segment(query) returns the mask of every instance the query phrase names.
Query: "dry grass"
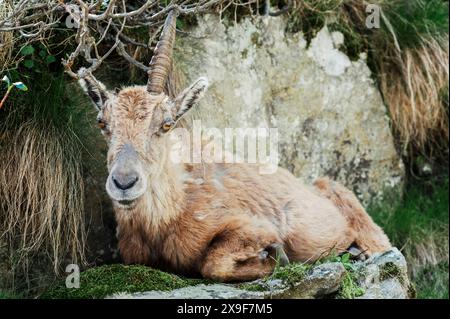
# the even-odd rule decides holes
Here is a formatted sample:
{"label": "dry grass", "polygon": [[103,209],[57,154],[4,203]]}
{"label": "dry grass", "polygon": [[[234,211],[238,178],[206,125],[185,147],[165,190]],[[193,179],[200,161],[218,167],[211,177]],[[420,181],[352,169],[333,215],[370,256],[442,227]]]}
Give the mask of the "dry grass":
{"label": "dry grass", "polygon": [[411,145],[419,149],[425,149],[427,144],[443,144],[448,146],[448,115],[445,105],[442,100],[442,94],[448,87],[449,70],[448,65],[449,54],[448,47],[448,37],[441,39],[424,39],[421,47],[406,50],[394,53],[395,65],[383,62],[378,63],[380,88],[387,103],[395,130],[404,148]]}
{"label": "dry grass", "polygon": [[[9,60],[11,56],[13,43],[13,32],[0,32],[0,70],[3,70],[4,67],[10,63]],[[0,20],[1,20],[9,14],[10,14],[10,8],[7,3],[0,5]]]}
{"label": "dry grass", "polygon": [[74,148],[69,134],[63,134],[51,126],[43,127],[31,120],[22,124],[15,130],[0,133],[0,241],[6,244],[9,257],[9,266],[14,273],[27,273],[28,267],[34,265],[33,258],[41,258],[44,254],[53,265],[54,271],[58,272],[64,258],[68,258],[71,264],[84,261],[84,250],[85,232],[83,222],[83,182],[81,172],[81,162],[78,150]]}

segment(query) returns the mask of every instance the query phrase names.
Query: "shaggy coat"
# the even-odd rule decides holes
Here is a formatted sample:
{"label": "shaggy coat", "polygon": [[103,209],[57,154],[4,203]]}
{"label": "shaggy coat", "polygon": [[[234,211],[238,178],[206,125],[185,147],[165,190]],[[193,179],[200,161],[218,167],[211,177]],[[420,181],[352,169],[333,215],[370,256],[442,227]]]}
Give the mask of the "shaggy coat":
{"label": "shaggy coat", "polygon": [[204,277],[220,281],[239,281],[256,279],[271,273],[279,257],[299,262],[312,262],[332,252],[341,253],[353,245],[368,255],[389,249],[390,243],[383,231],[374,223],[352,192],[341,185],[326,178],[318,179],[313,186],[304,186],[287,170],[280,168],[273,174],[260,175],[256,164],[174,164],[169,157],[172,142],[162,129],[166,112],[174,116],[182,114],[191,108],[199,99],[207,84],[206,79],[200,79],[173,101],[163,93],[156,95],[149,94],[144,87],[125,88],[116,94],[105,90],[102,84],[92,82],[88,77],[80,82],[99,109],[99,122],[109,146],[108,159],[109,177],[107,183],[107,189],[113,201],[118,225],[118,237],[120,252],[124,262],[128,264],[143,264],[183,274],[200,274]]}

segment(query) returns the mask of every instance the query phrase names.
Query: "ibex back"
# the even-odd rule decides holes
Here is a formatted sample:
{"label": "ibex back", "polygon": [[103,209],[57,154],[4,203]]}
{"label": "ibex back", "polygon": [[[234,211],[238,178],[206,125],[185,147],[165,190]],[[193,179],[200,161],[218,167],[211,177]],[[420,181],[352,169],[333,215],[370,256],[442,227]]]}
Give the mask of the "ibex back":
{"label": "ibex back", "polygon": [[200,78],[175,98],[168,97],[163,90],[170,66],[175,33],[176,13],[172,11],[168,16],[160,39],[151,62],[148,85],[124,88],[118,93],[110,92],[90,74],[80,69],[80,82],[99,110],[98,121],[109,147],[107,159],[109,174],[105,187],[113,202],[118,226],[119,249],[124,262],[143,264],[185,274],[200,274],[205,277],[221,281],[251,280],[272,273],[278,259],[284,263],[289,261],[311,262],[331,252],[339,253],[353,247],[367,255],[388,249],[391,245],[384,233],[372,220],[352,193],[342,186],[325,178],[317,180],[312,187],[302,186],[295,177],[285,169],[279,168],[275,174],[260,175],[256,164],[177,164],[172,162],[169,155],[172,143],[167,134],[184,114],[201,98],[208,84],[206,78]]}

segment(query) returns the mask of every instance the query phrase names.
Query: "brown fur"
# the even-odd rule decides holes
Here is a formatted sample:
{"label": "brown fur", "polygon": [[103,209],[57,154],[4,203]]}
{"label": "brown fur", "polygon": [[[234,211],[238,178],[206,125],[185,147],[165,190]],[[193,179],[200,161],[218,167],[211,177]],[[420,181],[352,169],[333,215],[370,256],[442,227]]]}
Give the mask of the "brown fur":
{"label": "brown fur", "polygon": [[104,134],[109,144],[108,163],[110,170],[125,143],[131,143],[138,154],[147,183],[146,192],[127,206],[113,200],[117,219],[119,247],[124,262],[144,264],[180,273],[195,274],[221,281],[235,281],[256,279],[272,272],[276,261],[263,253],[273,244],[281,244],[291,261],[311,262],[331,252],[342,252],[352,245],[357,245],[368,254],[388,249],[391,245],[382,230],[374,223],[353,194],[342,186],[325,178],[317,181],[313,187],[304,186],[287,170],[279,168],[275,174],[265,175],[258,174],[258,166],[254,164],[174,164],[169,158],[171,143],[167,135],[156,134],[162,122],[162,114],[168,99],[165,95],[151,96],[141,86],[123,89],[117,96],[111,96],[101,111],[101,116],[109,124]]}

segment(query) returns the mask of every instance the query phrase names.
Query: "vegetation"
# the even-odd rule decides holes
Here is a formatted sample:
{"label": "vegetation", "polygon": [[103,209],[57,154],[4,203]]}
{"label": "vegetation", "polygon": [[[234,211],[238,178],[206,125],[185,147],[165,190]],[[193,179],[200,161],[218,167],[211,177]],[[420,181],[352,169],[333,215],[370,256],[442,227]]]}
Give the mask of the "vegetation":
{"label": "vegetation", "polygon": [[372,207],[370,211],[375,220],[385,231],[391,240],[392,244],[398,247],[406,257],[411,277],[416,286],[418,298],[448,298],[448,288],[449,276],[448,271],[449,249],[448,235],[449,229],[449,221],[448,174],[438,178],[433,178],[427,181],[411,182],[405,192],[403,204],[393,210],[389,203]]}
{"label": "vegetation", "polygon": [[391,278],[399,277],[401,274],[401,270],[394,264],[390,262],[388,264],[387,262],[381,270],[380,276],[380,280],[383,280]]}
{"label": "vegetation", "polygon": [[10,277],[3,280],[12,286],[12,277],[28,286],[29,280],[30,266],[47,261],[57,273],[63,259],[69,257],[75,262],[83,262],[85,241],[82,164],[81,125],[86,122],[85,109],[79,107],[84,104],[76,101],[76,95],[69,93],[61,71],[53,72],[47,68],[44,72],[31,71],[21,68],[20,72],[12,71],[9,75],[14,79],[25,79],[30,89],[26,94],[11,95],[0,114],[0,195],[0,240],[7,252],[6,262],[11,272]]}
{"label": "vegetation", "polygon": [[343,265],[346,270],[345,276],[337,293],[335,298],[342,299],[352,299],[362,296],[365,292],[363,288],[358,285],[358,281],[359,273],[355,268],[353,263],[350,257],[351,257],[349,253],[346,253],[339,256],[332,254],[328,257],[322,259],[317,263],[332,262],[339,262]]}
{"label": "vegetation", "polygon": [[348,253],[338,256],[332,253],[330,256],[320,259],[313,264],[299,263],[291,263],[285,266],[281,266],[278,262],[274,271],[271,275],[264,278],[259,281],[255,282],[240,284],[239,288],[251,291],[264,291],[268,290],[267,283],[272,280],[281,280],[286,285],[291,286],[302,281],[308,273],[313,267],[324,263],[333,262],[341,263],[346,270],[341,286],[336,294],[336,298],[345,299],[352,299],[360,296],[364,294],[364,289],[360,287],[357,282],[358,278],[358,273],[353,264]]}
{"label": "vegetation", "polygon": [[285,266],[281,266],[278,264],[275,268],[274,272],[267,278],[271,280],[276,279],[283,280],[286,284],[291,285],[303,279],[306,273],[310,266],[306,264],[296,263],[292,263]]}
{"label": "vegetation", "polygon": [[339,290],[337,294],[337,298],[340,299],[354,299],[355,297],[359,297],[363,295],[364,293],[364,289],[358,286],[357,282],[357,278],[353,271],[347,271],[344,277],[343,281]]}
{"label": "vegetation", "polygon": [[0,300],[3,299],[17,299],[22,298],[22,296],[18,294],[12,293],[14,292],[0,290]]}
{"label": "vegetation", "polygon": [[127,266],[119,264],[107,265],[91,268],[81,273],[80,278],[80,288],[66,288],[65,282],[60,282],[56,284],[39,297],[46,299],[76,299],[101,298],[122,292],[134,293],[155,290],[165,291],[200,284],[208,281],[197,279],[188,279],[167,273],[144,266],[136,265]]}
{"label": "vegetation", "polygon": [[422,268],[417,273],[414,278],[415,283],[415,287],[417,291],[417,298],[424,299],[449,299],[449,292],[448,288],[449,282],[449,274],[448,272],[449,268],[448,259],[447,261],[441,262],[435,265],[429,265]]}

